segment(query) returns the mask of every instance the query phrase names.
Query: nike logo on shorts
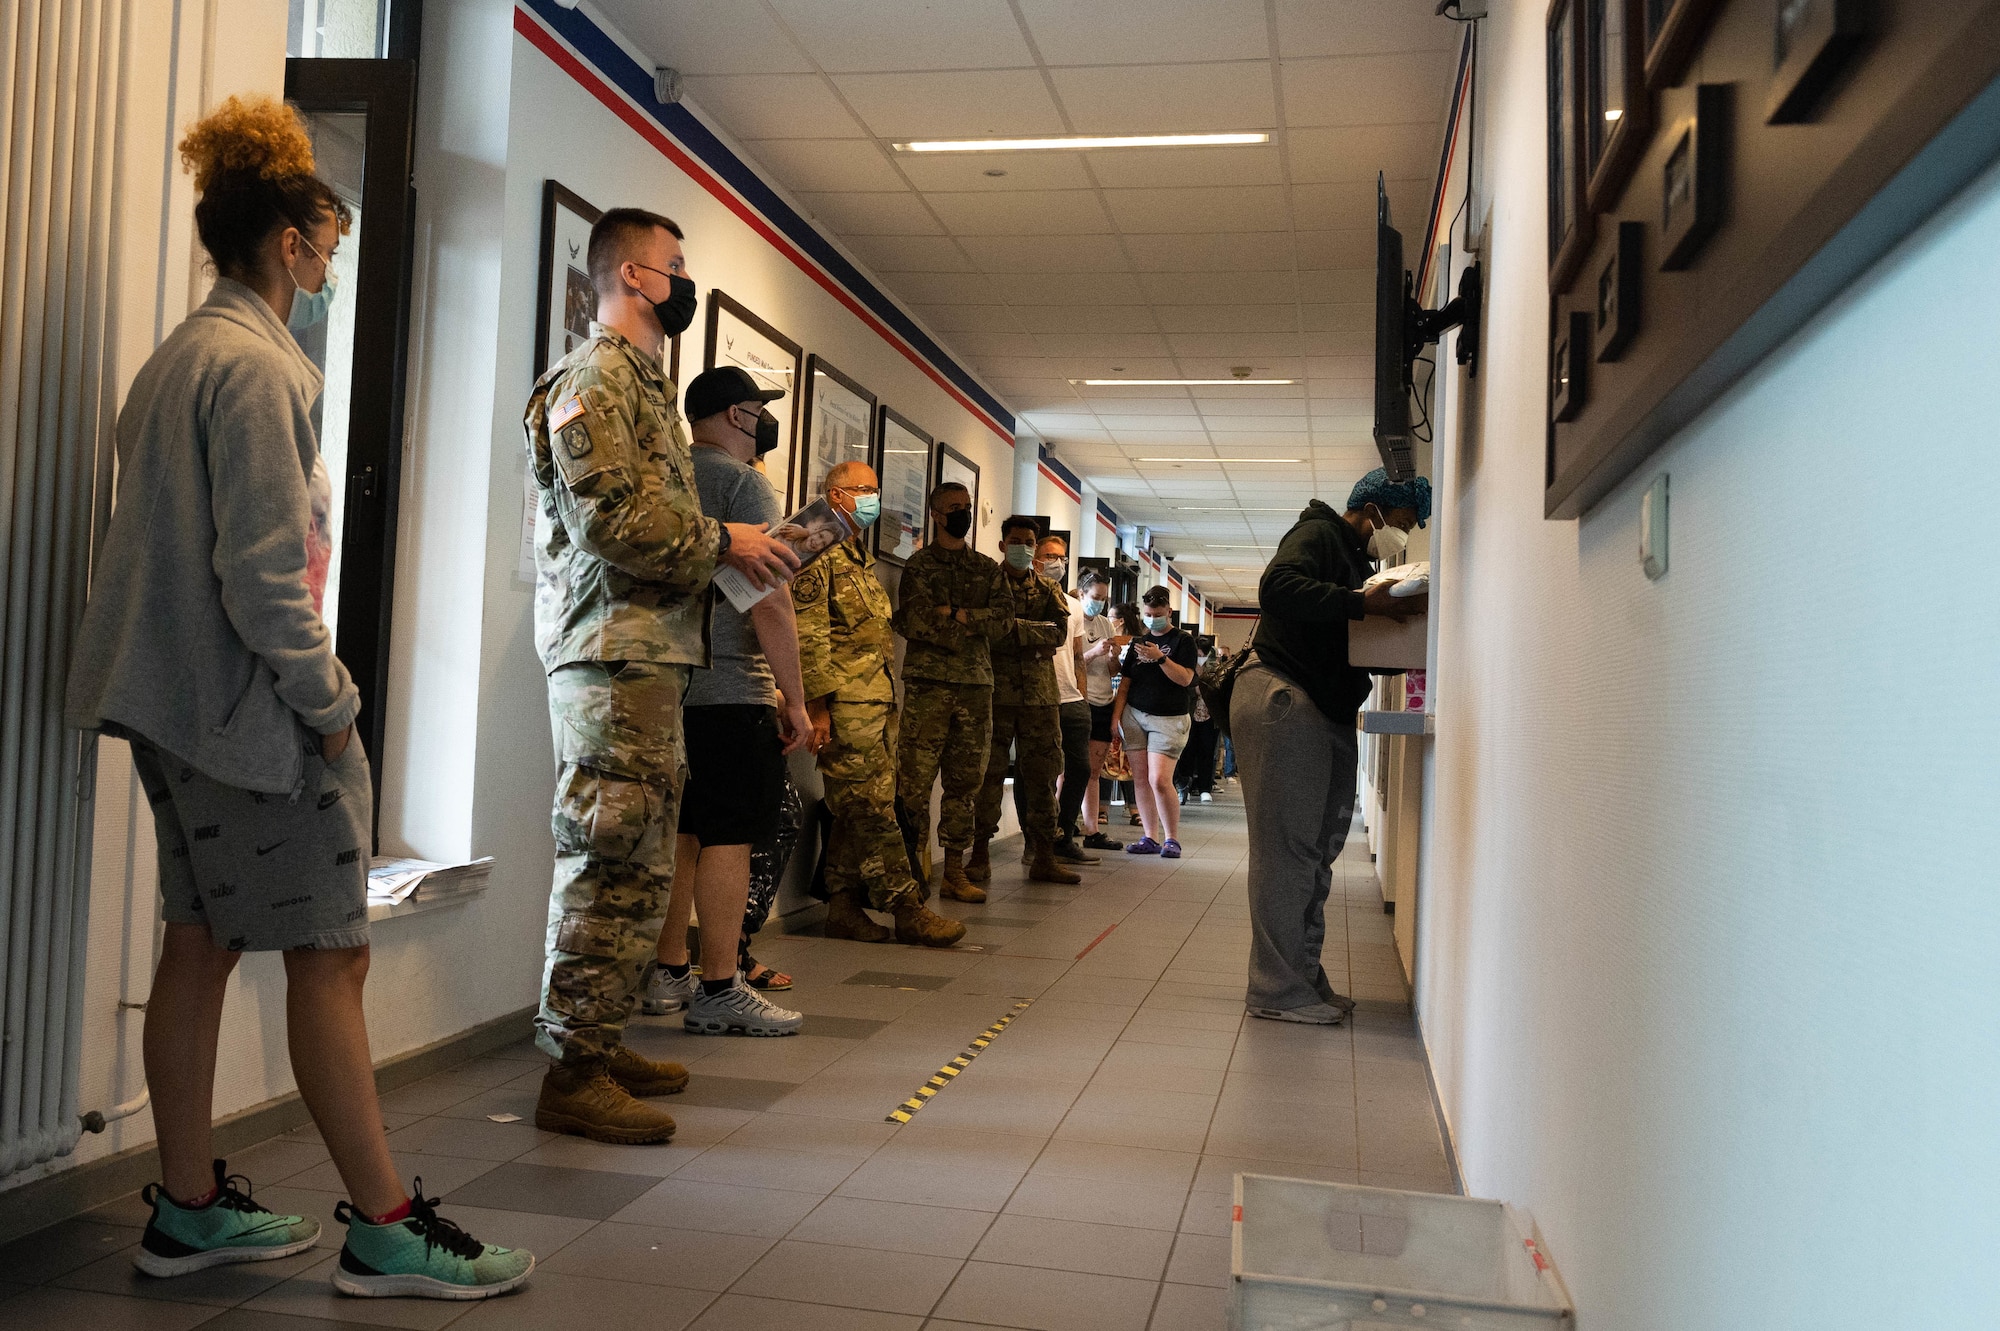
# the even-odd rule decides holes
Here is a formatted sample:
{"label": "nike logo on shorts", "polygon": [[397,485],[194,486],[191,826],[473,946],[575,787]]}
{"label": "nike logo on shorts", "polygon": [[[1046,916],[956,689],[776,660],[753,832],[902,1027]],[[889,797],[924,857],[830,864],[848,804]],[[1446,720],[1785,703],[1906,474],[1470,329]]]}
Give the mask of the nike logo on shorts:
{"label": "nike logo on shorts", "polygon": [[261,857],[274,851],[288,842],[290,838],[286,838],[266,846],[256,846],[254,852],[256,856]]}

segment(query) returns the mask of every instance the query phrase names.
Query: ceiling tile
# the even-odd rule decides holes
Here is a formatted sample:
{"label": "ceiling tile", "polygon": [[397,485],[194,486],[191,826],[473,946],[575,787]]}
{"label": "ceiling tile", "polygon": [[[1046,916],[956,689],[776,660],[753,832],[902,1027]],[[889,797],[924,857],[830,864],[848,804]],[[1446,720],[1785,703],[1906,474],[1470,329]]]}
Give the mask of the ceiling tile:
{"label": "ceiling tile", "polygon": [[1293,234],[1284,230],[1263,231],[1126,234],[1126,248],[1138,270],[1161,272],[1187,270],[1244,271],[1286,270],[1294,266],[1296,252]]}
{"label": "ceiling tile", "polygon": [[747,75],[724,77],[687,77],[686,99],[740,140],[806,138],[839,139],[865,137],[864,130],[819,75]]}
{"label": "ceiling tile", "polygon": [[1051,76],[1063,106],[1078,133],[1097,134],[1188,133],[1270,129],[1278,123],[1270,62],[1258,60],[1226,64],[1142,65],[1052,70]]}
{"label": "ceiling tile", "polygon": [[952,233],[963,235],[1080,235],[1109,233],[1112,229],[1094,190],[1071,191],[1019,191],[1008,193],[930,193],[925,196]]}
{"label": "ceiling tile", "polygon": [[1304,387],[1298,384],[1284,385],[1247,385],[1221,384],[1202,386],[1197,390],[1203,410],[1211,402],[1286,402],[1295,405],[1307,397]]}
{"label": "ceiling tile", "polygon": [[1152,415],[1117,413],[1108,413],[1100,409],[1097,415],[1104,427],[1121,436],[1129,433],[1174,432],[1186,433],[1190,437],[1201,437],[1200,421],[1192,417],[1181,415]]}
{"label": "ceiling tile", "polygon": [[1064,133],[1063,123],[1040,75],[1032,70],[976,70],[959,72],[836,75],[834,82],[872,133],[890,139],[1047,135]]}
{"label": "ceiling tile", "polygon": [[1043,59],[1052,65],[1141,64],[1174,61],[1261,59],[1271,56],[1263,0],[1121,0],[1118,4],[1080,3],[1075,0],[1020,0],[1020,8]]}
{"label": "ceiling tile", "polygon": [[1085,306],[1016,306],[1012,312],[1019,325],[1028,331],[1040,333],[1142,333],[1158,331],[1153,309],[1143,305]]}
{"label": "ceiling tile", "polygon": [[1129,267],[1116,235],[1019,236],[969,235],[958,240],[980,270],[991,273],[1067,271],[1078,272],[1120,272]]}
{"label": "ceiling tile", "polygon": [[1162,357],[1151,357],[1080,354],[1050,359],[1055,372],[1072,379],[1102,378],[1114,376],[1158,379],[1178,376],[1180,372],[1172,360]]}
{"label": "ceiling tile", "polygon": [[808,193],[799,195],[800,201],[813,217],[822,221],[837,234],[859,236],[902,236],[936,234],[942,230],[914,192],[898,193]]}
{"label": "ceiling tile", "polygon": [[[1013,309],[1004,305],[990,304],[986,305],[913,305],[914,313],[931,328],[941,332],[976,331],[1027,331]],[[885,279],[893,286],[897,285],[895,279]]]}
{"label": "ceiling tile", "polygon": [[1291,128],[1409,122],[1438,122],[1448,106],[1455,56],[1449,50],[1312,59],[1284,59],[1281,64],[1285,119]]}
{"label": "ceiling tile", "polygon": [[879,274],[903,272],[971,272],[974,267],[951,238],[942,236],[877,236],[849,233],[843,237],[843,243],[865,264]]}
{"label": "ceiling tile", "polygon": [[952,342],[955,349],[969,356],[982,359],[997,357],[1034,357],[1041,353],[1030,335],[1022,333],[990,332],[960,332],[953,335]]}
{"label": "ceiling tile", "polygon": [[1375,295],[1375,273],[1371,266],[1301,272],[1298,276],[1300,298],[1309,302],[1324,303],[1366,304],[1372,308]]}
{"label": "ceiling tile", "polygon": [[1212,357],[1184,355],[1175,358],[1185,376],[1197,378],[1230,378],[1237,369],[1248,366],[1253,378],[1300,378],[1304,376],[1304,358],[1288,356],[1238,355]]}
{"label": "ceiling tile", "polygon": [[1390,179],[1427,176],[1434,170],[1442,145],[1440,124],[1434,120],[1404,124],[1362,125],[1339,128],[1304,128],[1291,130],[1287,136],[1287,152],[1293,180],[1298,183],[1373,183],[1380,172]]}
{"label": "ceiling tile", "polygon": [[1292,225],[1285,204],[1285,190],[1277,185],[1231,188],[1133,189],[1106,191],[1105,201],[1120,229],[1127,232],[1164,233],[1196,231],[1285,231]]}
{"label": "ceiling tile", "polygon": [[980,371],[986,375],[1009,379],[1032,378],[1053,380],[1068,377],[1061,366],[1048,358],[1032,355],[1020,356],[987,356],[978,358]]}
{"label": "ceiling tile", "polygon": [[1304,326],[1308,332],[1339,332],[1364,331],[1372,333],[1376,312],[1372,303],[1351,302],[1347,303],[1308,303],[1303,306]]}
{"label": "ceiling tile", "polygon": [[1141,305],[1147,301],[1137,276],[1123,273],[1086,274],[1017,274],[995,282],[993,289],[1006,292],[1008,299],[1026,305]]}
{"label": "ceiling tile", "polygon": [[1098,182],[1107,188],[1149,188],[1191,186],[1270,185],[1283,184],[1284,166],[1276,144],[1206,147],[1134,148],[1096,151],[1083,155]]}
{"label": "ceiling tile", "polygon": [[[771,0],[806,50],[829,72],[1028,67],[1034,62],[1006,0],[954,0],[947,6],[928,0]],[[713,6],[733,12],[757,10],[755,5]]]}
{"label": "ceiling tile", "polygon": [[908,188],[874,142],[866,139],[770,139],[750,141],[744,145],[751,155],[792,192],[831,191],[885,191],[906,192]]}
{"label": "ceiling tile", "polygon": [[1371,355],[1340,357],[1310,357],[1305,362],[1304,373],[1313,378],[1351,379],[1372,378],[1374,362]]}
{"label": "ceiling tile", "polygon": [[1368,227],[1343,230],[1300,230],[1294,234],[1300,267],[1314,269],[1337,268],[1366,268],[1372,271],[1375,261],[1377,236],[1372,219]]}
{"label": "ceiling tile", "polygon": [[1305,335],[1301,343],[1302,351],[1309,357],[1343,357],[1372,356],[1374,351],[1374,335],[1372,324],[1368,329],[1337,332],[1320,332]]}
{"label": "ceiling tile", "polygon": [[1065,380],[1058,378],[1036,378],[986,375],[993,387],[1013,409],[1019,411],[1044,407],[1074,406],[1074,391]]}
{"label": "ceiling tile", "polygon": [[883,278],[894,292],[913,305],[996,305],[1004,303],[1002,293],[986,276],[975,274],[922,273],[903,273]]}
{"label": "ceiling tile", "polygon": [[605,0],[598,6],[620,32],[660,62],[674,66],[687,76],[811,72],[811,65],[789,39],[781,26],[762,7],[716,5],[710,0]]}
{"label": "ceiling tile", "polygon": [[[930,154],[902,152],[895,155],[898,165],[916,188],[927,191],[1085,190],[1094,184],[1085,169],[1083,153],[1036,151],[1031,152]],[[986,173],[995,171],[1003,173],[995,177]]]}
{"label": "ceiling tile", "polygon": [[1100,424],[1095,415],[1085,412],[1049,410],[1045,411],[1022,412],[1025,417],[1031,417],[1031,424],[1038,430],[1050,435],[1073,431],[1101,432]]}
{"label": "ceiling tile", "polygon": [[1156,334],[1076,334],[1052,333],[1035,335],[1040,354],[1065,357],[1104,356],[1116,358],[1139,357],[1165,357],[1171,355],[1167,340]]}
{"label": "ceiling tile", "polygon": [[1235,333],[1179,333],[1170,335],[1168,340],[1175,357],[1205,357],[1248,358],[1295,357],[1303,354],[1301,334],[1294,332]]}
{"label": "ceiling tile", "polygon": [[1289,272],[1249,272],[1243,273],[1183,271],[1168,273],[1141,273],[1136,279],[1154,300],[1163,303],[1278,303],[1296,300],[1299,296],[1298,276]]}
{"label": "ceiling tile", "polygon": [[1431,50],[1458,51],[1467,25],[1437,15],[1435,0],[1277,0],[1276,9],[1280,54],[1284,56],[1338,56]]}
{"label": "ceiling tile", "polygon": [[1167,333],[1208,333],[1297,332],[1300,321],[1298,306],[1291,304],[1259,304],[1255,305],[1169,306],[1154,307],[1161,327]]}

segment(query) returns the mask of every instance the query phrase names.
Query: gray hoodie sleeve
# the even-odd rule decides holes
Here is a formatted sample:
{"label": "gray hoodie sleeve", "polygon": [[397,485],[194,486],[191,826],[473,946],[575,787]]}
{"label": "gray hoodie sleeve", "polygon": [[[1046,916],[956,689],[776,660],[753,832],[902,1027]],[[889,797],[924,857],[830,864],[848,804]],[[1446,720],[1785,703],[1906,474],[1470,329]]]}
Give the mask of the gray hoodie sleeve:
{"label": "gray hoodie sleeve", "polygon": [[312,731],[332,735],[351,724],[361,708],[358,692],[333,651],[330,633],[314,605],[306,581],[306,537],[311,517],[304,462],[316,447],[306,409],[284,377],[251,360],[234,364],[218,381],[208,412],[207,457],[216,540],[212,559],[224,609],[242,642],[274,671],[276,693]]}

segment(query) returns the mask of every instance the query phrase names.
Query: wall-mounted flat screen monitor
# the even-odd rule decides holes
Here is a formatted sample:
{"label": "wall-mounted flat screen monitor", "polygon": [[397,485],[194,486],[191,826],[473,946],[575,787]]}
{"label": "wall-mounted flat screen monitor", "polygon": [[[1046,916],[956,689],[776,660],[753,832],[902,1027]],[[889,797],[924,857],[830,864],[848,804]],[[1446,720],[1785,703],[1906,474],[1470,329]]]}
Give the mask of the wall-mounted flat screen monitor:
{"label": "wall-mounted flat screen monitor", "polygon": [[1383,465],[1392,479],[1406,479],[1415,474],[1409,416],[1408,321],[1411,302],[1403,260],[1402,235],[1392,226],[1386,191],[1378,174],[1378,210],[1376,284],[1374,436]]}

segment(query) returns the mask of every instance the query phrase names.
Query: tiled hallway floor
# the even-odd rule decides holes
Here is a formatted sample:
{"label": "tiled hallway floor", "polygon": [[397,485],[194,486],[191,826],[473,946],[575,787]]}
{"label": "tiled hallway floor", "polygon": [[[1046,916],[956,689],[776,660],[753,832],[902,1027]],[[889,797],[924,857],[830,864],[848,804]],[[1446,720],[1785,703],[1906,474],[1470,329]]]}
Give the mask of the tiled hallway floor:
{"label": "tiled hallway floor", "polygon": [[[390,1093],[384,1102],[399,1165],[478,1237],[533,1248],[541,1265],[522,1293],[478,1304],[340,1298],[326,1276],[345,1231],[332,1220],[340,1183],[310,1127],[231,1159],[269,1206],[319,1217],[323,1246],[293,1259],[154,1282],[129,1262],[146,1214],[135,1196],[0,1249],[0,1328],[315,1331],[358,1326],[770,1331],[1004,1327],[1051,1331],[1204,1331],[1223,1327],[1231,1175],[1244,1170],[1449,1192],[1451,1180],[1365,843],[1358,836],[1338,865],[1326,961],[1334,986],[1364,1000],[1350,1030],[1279,1025],[1243,1017],[1246,840],[1240,807],[1227,795],[1185,811],[1181,862],[1107,855],[1078,888],[1025,884],[1015,840],[999,844],[990,903],[949,909],[971,922],[970,949],[941,952],[793,936],[763,942],[759,957],[796,975],[787,1003],[811,1014],[804,1034],[776,1041],[687,1037],[676,1018],[635,1020],[632,1046],[691,1065],[693,1085],[666,1104],[681,1126],[671,1146],[613,1147],[538,1132],[530,1123],[543,1061],[527,1041]],[[1026,999],[1033,1001],[963,1074],[903,1127],[884,1117],[981,1031]]]}

